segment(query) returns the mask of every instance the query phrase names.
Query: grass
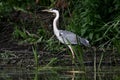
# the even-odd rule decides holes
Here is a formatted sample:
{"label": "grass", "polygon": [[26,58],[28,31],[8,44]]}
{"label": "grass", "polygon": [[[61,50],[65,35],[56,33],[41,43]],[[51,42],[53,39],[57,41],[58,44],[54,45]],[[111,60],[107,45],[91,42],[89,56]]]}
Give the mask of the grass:
{"label": "grass", "polygon": [[[93,0],[92,2],[90,1],[84,0],[86,1],[80,1],[76,0],[74,1],[70,1],[70,7],[68,7],[68,11],[64,12],[67,13],[71,13],[72,15],[73,16],[68,19],[70,20],[66,20],[69,18],[65,16],[67,15],[65,14],[64,20],[60,22],[67,23],[60,26],[62,26],[66,25],[66,27],[65,28],[70,31],[74,32],[82,37],[84,37],[88,39],[92,45],[94,45],[102,47],[111,46],[115,39],[119,39],[119,29],[120,19],[118,14],[119,14],[119,5],[119,1],[107,1],[109,0],[103,1],[103,4],[101,5],[102,2],[98,0],[98,1]],[[47,41],[45,41],[47,39],[44,36],[46,36],[47,35],[45,31],[43,31],[45,30],[40,28],[35,34],[33,34],[26,29],[25,27],[30,25],[25,25],[29,23],[20,22],[21,25],[22,23],[24,27],[23,28],[22,30],[20,29],[19,31],[18,27],[19,27],[17,24],[14,30],[14,35],[12,35],[16,38],[22,37],[23,38],[23,42],[33,43],[39,41],[38,38],[42,38],[45,42],[49,42]],[[11,0],[13,1],[2,1],[1,4],[2,8],[5,8],[10,6],[14,8],[14,7],[20,7],[22,8],[27,5],[31,3],[31,1],[26,2],[23,7],[19,6],[18,6],[18,2],[22,3],[21,2],[23,1],[15,1]],[[118,11],[118,13],[115,13],[114,12],[113,7],[108,5],[104,5],[108,3],[109,5],[109,3],[115,7],[116,7],[115,10],[116,8],[115,12]],[[33,23],[34,26],[29,26],[31,27],[34,27],[36,24],[35,20]],[[105,8],[106,10],[100,8],[101,6],[105,6]],[[50,2],[46,0],[46,5]],[[43,2],[45,6],[45,2],[44,1],[40,1]],[[11,6],[11,3],[15,3],[13,4]],[[4,14],[4,10],[0,12],[3,12]],[[112,13],[116,15],[111,15]],[[41,31],[39,36],[39,31]],[[33,4],[35,3],[32,0]],[[101,11],[98,11],[99,8]],[[52,1],[54,4],[54,0]],[[25,9],[24,7],[24,10],[26,13]],[[69,11],[73,10],[72,11],[72,12]],[[103,13],[101,13],[102,10]],[[108,16],[105,15],[109,14],[108,15]],[[50,42],[51,44],[52,42],[52,41]],[[7,13],[9,14],[8,11]],[[40,40],[41,42],[41,39]]]}
{"label": "grass", "polygon": [[35,64],[35,68],[36,66],[38,70],[38,55],[36,49],[35,49],[32,47],[33,52],[34,56]]}
{"label": "grass", "polygon": [[114,40],[113,44],[115,44],[113,45],[117,48],[119,55],[120,53],[120,40]]}
{"label": "grass", "polygon": [[73,49],[75,53],[76,57],[75,57],[79,63],[81,67],[80,68],[80,69],[85,70],[84,62],[83,57],[83,55],[84,53],[82,48],[81,45],[77,45],[79,46],[75,46]]}
{"label": "grass", "polygon": [[[70,24],[68,24],[67,29],[68,29],[74,32],[83,37],[86,37],[89,41],[90,39],[90,41],[92,45],[102,46],[106,47],[104,46],[109,46],[113,41],[113,39],[117,39],[119,36],[119,31],[118,33],[119,27],[120,22],[119,24],[120,19],[118,14],[119,14],[119,12],[114,15],[112,15],[112,13],[115,13],[111,10],[112,8],[112,6],[106,5],[105,4],[110,4],[114,5],[114,6],[118,4],[120,2],[115,1],[114,3],[114,1],[110,1],[106,0],[106,2],[104,3],[103,1],[103,4],[100,0],[96,1],[95,0],[91,1],[86,0],[82,1],[81,1],[75,0],[77,1],[71,1],[74,6],[73,8],[72,15],[73,13],[72,18],[70,21]],[[102,9],[101,6],[106,6],[105,9]],[[108,10],[108,9],[112,11],[110,13]],[[119,10],[117,6],[116,10]],[[111,14],[107,17],[108,16],[105,16],[109,14]]]}
{"label": "grass", "polygon": [[[62,12],[63,21],[60,21],[61,24],[59,25],[66,27],[61,27],[67,30],[71,31],[81,36],[82,37],[84,37],[89,40],[91,45],[96,47],[97,49],[101,48],[105,49],[107,48],[112,50],[117,50],[119,54],[120,52],[120,39],[119,41],[120,35],[120,31],[119,33],[120,27],[120,1],[118,0],[102,0],[104,1],[98,0],[89,0],[91,1],[85,0],[80,0],[82,1],[76,0],[69,0],[69,4],[70,4],[67,8],[65,12]],[[34,19],[31,20],[35,20],[31,23],[28,23],[24,21],[19,21],[19,23],[11,22],[9,18],[10,16],[9,15],[13,8],[21,9],[21,7],[23,11],[28,12],[26,8],[29,7],[30,9],[33,4],[35,9],[35,1],[27,1],[22,4],[23,2],[22,0],[18,0],[16,1],[12,0],[8,1],[4,1],[2,0],[2,2],[0,2],[0,21],[2,22],[4,16],[6,17],[7,15],[8,19],[6,20],[15,25],[12,26],[14,27],[13,36],[13,41],[14,39],[16,40],[21,44],[26,44],[26,43],[34,45],[40,45],[40,49],[43,51],[49,51],[51,55],[52,54],[56,54],[60,52],[64,52],[64,54],[66,54],[65,49],[67,48],[68,51],[68,48],[65,46],[60,44],[55,38],[55,36],[48,37],[47,31],[43,28],[41,27],[43,26],[41,22],[38,21],[39,25],[38,29],[35,29],[35,33],[33,29],[37,27],[36,14],[34,14],[34,10],[30,10],[31,14],[32,12],[34,16]],[[35,65],[37,67],[37,71],[35,71],[35,76],[34,80],[38,80],[39,78],[38,73],[39,75],[39,71],[46,70],[44,69],[49,68],[52,69],[50,67],[55,66],[54,64],[60,61],[58,58],[50,58],[50,61],[43,66],[39,65],[38,64],[39,60],[38,59],[38,53],[36,47],[33,47],[32,50],[33,50]],[[75,62],[75,66],[78,69],[86,72],[85,74],[87,74],[86,70],[87,71],[86,67],[84,64],[84,60],[83,56],[84,52],[89,48],[83,48],[82,46],[76,45],[78,46],[72,46],[73,49],[75,53],[76,58]],[[98,74],[102,72],[102,62],[106,53],[106,52],[101,53],[98,66],[96,63],[96,51],[90,54],[94,54],[94,65],[93,69],[94,76],[94,80],[96,80]],[[51,72],[55,72],[55,74],[48,76],[45,79],[55,80],[56,78],[56,80],[60,79],[60,77],[59,73],[56,72],[58,71],[53,69]],[[52,3],[50,4],[49,0],[39,0],[42,2],[38,5],[50,6],[50,7],[54,5],[55,1],[56,0],[51,0]],[[5,53],[4,56],[1,52],[0,57],[1,58],[8,58],[9,56],[10,55]],[[112,80],[118,80],[120,79],[119,75],[114,75],[113,77],[114,79]],[[100,74],[99,76],[99,80],[103,80],[101,79],[103,78]],[[86,80],[86,79],[83,75],[82,80]],[[71,14],[71,18],[70,15],[68,18],[67,13]],[[116,56],[115,55],[114,60],[117,60]],[[55,78],[54,77],[54,76],[58,76]],[[69,52],[70,54],[72,53],[70,52]],[[78,64],[79,62],[80,66]]]}

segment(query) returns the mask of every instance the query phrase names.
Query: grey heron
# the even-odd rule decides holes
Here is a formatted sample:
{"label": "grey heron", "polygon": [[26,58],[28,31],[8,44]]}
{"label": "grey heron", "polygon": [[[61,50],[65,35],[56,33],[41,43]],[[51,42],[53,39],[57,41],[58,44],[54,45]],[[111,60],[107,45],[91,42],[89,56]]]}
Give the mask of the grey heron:
{"label": "grey heron", "polygon": [[75,55],[73,50],[72,49],[71,44],[76,44],[80,43],[84,45],[85,46],[89,46],[90,45],[88,40],[83,38],[82,38],[74,33],[69,31],[63,30],[58,30],[57,26],[57,22],[59,19],[59,11],[55,9],[50,9],[46,10],[41,10],[44,11],[54,13],[56,16],[53,21],[53,29],[54,33],[59,41],[62,43],[67,45],[71,51],[73,59],[75,58]]}

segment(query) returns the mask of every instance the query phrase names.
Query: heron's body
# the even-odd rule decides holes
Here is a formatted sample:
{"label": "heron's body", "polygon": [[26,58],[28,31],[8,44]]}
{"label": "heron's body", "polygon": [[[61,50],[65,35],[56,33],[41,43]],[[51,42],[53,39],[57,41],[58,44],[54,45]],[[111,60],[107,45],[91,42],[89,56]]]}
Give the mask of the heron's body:
{"label": "heron's body", "polygon": [[[77,44],[81,43],[86,46],[89,46],[88,42],[89,44],[89,42],[83,38],[80,37],[72,32],[64,30],[59,30],[59,36],[56,35],[60,42],[66,44]],[[72,37],[72,38],[71,39],[71,37]]]}
{"label": "heron's body", "polygon": [[74,53],[70,45],[68,44],[76,44],[80,43],[86,46],[89,46],[89,41],[83,38],[82,38],[74,33],[70,32],[71,31],[62,30],[58,30],[57,26],[57,22],[59,18],[59,14],[58,10],[55,10],[52,9],[48,10],[42,10],[45,11],[55,13],[56,16],[53,22],[53,29],[54,33],[59,41],[64,44],[67,44],[70,49],[72,53],[74,59]]}
{"label": "heron's body", "polygon": [[[61,43],[66,44],[78,44],[77,40],[78,41],[77,39],[77,35],[69,31],[63,30],[59,30],[59,36],[57,36],[57,37]],[[72,37],[72,38],[71,39],[71,37]]]}
{"label": "heron's body", "polygon": [[57,28],[57,24],[56,24],[59,18],[59,12],[56,10],[52,10],[52,12],[56,14],[56,16],[53,22],[53,27],[54,33],[60,42],[66,44],[78,44],[80,40],[80,44],[81,43],[86,46],[89,46],[89,41],[85,39],[80,37],[74,33],[70,32],[71,31],[62,30],[58,30]]}

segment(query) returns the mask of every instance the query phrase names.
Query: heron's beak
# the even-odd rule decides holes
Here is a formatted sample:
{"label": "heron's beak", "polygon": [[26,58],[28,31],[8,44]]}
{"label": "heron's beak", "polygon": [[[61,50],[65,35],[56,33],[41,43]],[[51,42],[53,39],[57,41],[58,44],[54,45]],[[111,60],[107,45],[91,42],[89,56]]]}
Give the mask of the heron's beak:
{"label": "heron's beak", "polygon": [[50,12],[50,10],[44,9],[46,10],[41,10],[44,12]]}

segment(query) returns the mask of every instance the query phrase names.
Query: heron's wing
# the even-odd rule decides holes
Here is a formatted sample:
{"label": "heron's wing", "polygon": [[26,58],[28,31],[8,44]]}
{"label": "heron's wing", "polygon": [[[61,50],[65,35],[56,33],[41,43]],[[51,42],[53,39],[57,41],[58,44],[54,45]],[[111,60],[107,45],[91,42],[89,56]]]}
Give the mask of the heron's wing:
{"label": "heron's wing", "polygon": [[82,38],[74,33],[69,31],[64,30],[60,30],[60,36],[62,36],[62,38],[63,38],[65,43],[69,43],[68,42],[71,44],[78,44],[79,42],[84,45],[87,46],[89,46],[89,41],[86,39]]}
{"label": "heron's wing", "polygon": [[64,30],[60,30],[60,35],[64,40],[65,43],[69,42],[71,44],[77,44],[77,36],[76,38],[77,35],[69,31]]}

